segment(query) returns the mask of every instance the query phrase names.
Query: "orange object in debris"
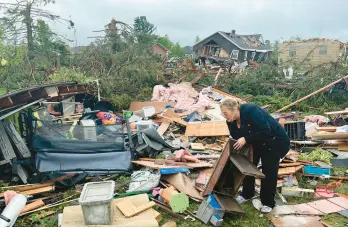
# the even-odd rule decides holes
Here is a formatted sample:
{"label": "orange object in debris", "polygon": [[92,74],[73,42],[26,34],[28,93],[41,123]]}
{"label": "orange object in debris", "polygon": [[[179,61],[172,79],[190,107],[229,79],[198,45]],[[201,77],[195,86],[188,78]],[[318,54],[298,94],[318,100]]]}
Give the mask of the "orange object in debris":
{"label": "orange object in debris", "polygon": [[334,189],[338,187],[342,186],[343,183],[341,182],[344,180],[340,180],[336,182],[329,182],[331,183],[327,184],[327,187],[332,187]]}

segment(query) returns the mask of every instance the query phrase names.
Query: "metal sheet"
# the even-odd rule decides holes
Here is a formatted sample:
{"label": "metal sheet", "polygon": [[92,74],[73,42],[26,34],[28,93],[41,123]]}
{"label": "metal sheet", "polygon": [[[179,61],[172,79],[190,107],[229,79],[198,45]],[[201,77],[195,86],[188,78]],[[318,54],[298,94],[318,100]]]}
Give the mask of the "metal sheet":
{"label": "metal sheet", "polygon": [[244,175],[257,177],[259,178],[263,178],[266,176],[259,170],[258,170],[256,166],[244,156],[239,154],[231,154],[230,157],[230,159],[233,163]]}
{"label": "metal sheet", "polygon": [[348,167],[348,158],[343,159],[339,159],[335,158],[337,159],[331,159],[330,162],[331,163],[333,167]]}
{"label": "metal sheet", "polygon": [[348,210],[342,210],[344,211],[339,211],[338,213],[343,216],[347,218],[348,218]]}
{"label": "metal sheet", "polygon": [[225,212],[229,213],[233,213],[235,212],[240,213],[244,213],[244,211],[243,209],[233,197],[220,194],[216,193],[213,194],[213,195]]}

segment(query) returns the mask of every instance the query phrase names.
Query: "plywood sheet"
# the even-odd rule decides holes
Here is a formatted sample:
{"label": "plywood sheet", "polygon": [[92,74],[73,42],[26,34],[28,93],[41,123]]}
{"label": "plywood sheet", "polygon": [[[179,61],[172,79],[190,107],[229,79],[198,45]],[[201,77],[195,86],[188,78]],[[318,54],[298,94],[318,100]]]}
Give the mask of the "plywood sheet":
{"label": "plywood sheet", "polygon": [[229,135],[229,131],[227,125],[225,121],[214,121],[210,122],[206,122],[188,123],[187,125],[185,135],[188,136],[195,136],[199,137],[204,136],[227,136]]}
{"label": "plywood sheet", "polygon": [[307,204],[300,204],[298,205],[286,205],[278,206],[273,209],[271,213],[272,214],[276,216],[285,215],[323,215],[323,213],[312,207],[311,207]]}
{"label": "plywood sheet", "polygon": [[345,209],[348,209],[348,199],[341,197],[333,197],[335,198],[327,199],[331,202]]}
{"label": "plywood sheet", "polygon": [[307,203],[308,205],[326,214],[337,213],[339,211],[341,211],[345,209],[327,200],[318,200],[313,202]]}
{"label": "plywood sheet", "polygon": [[280,163],[279,166],[282,167],[291,167],[303,165],[302,164],[301,162],[294,162],[292,163]]}
{"label": "plywood sheet", "polygon": [[134,112],[135,111],[141,110],[143,107],[148,106],[153,106],[155,108],[155,112],[160,114],[169,103],[173,108],[176,104],[176,102],[132,102],[130,106],[129,110]]}
{"label": "plywood sheet", "polygon": [[312,135],[312,140],[344,140],[348,139],[348,132],[337,132],[333,133],[325,132],[320,132]]}
{"label": "plywood sheet", "polygon": [[160,136],[164,136],[162,135],[166,132],[170,125],[170,122],[169,121],[165,119],[157,130],[157,131]]}
{"label": "plywood sheet", "polygon": [[[122,213],[116,206],[117,203],[122,202],[125,198],[118,199],[112,200],[111,211],[112,209],[112,224],[108,227],[158,227],[158,223],[155,218],[153,209],[149,209],[135,216],[130,218],[126,218]],[[86,227],[84,220],[83,213],[80,205],[76,206],[65,207],[63,212],[62,227]],[[139,195],[128,197],[126,198],[131,200],[132,204],[136,206],[140,206],[149,202],[149,197],[145,194],[141,194],[143,195]]]}
{"label": "plywood sheet", "polygon": [[336,132],[336,127],[316,127],[316,130],[319,131],[334,132]]}
{"label": "plywood sheet", "polygon": [[318,216],[296,216],[288,215],[290,216],[285,216],[277,218],[272,219],[272,222],[275,227],[324,227],[324,226],[320,221],[321,218]]}
{"label": "plywood sheet", "polygon": [[183,193],[193,198],[202,200],[203,198],[199,193],[192,182],[189,177],[184,174],[180,173],[176,173],[178,174],[168,175],[162,176],[162,178],[170,184],[172,185],[182,193]]}
{"label": "plywood sheet", "polygon": [[251,176],[264,178],[266,176],[259,170],[258,170],[256,166],[244,156],[239,154],[231,154],[230,157],[230,159],[235,166],[239,169],[239,171],[245,175]]}
{"label": "plywood sheet", "polygon": [[202,143],[191,143],[190,145],[192,150],[205,150],[205,148]]}
{"label": "plywood sheet", "polygon": [[284,175],[293,174],[302,169],[303,167],[303,165],[299,165],[301,166],[289,167],[283,168],[279,168],[278,175],[279,176]]}
{"label": "plywood sheet", "polygon": [[121,211],[126,218],[129,218],[134,216],[138,214],[151,208],[156,205],[156,203],[152,201],[137,207],[135,206],[129,198],[125,198],[124,200],[116,204],[117,208]]}

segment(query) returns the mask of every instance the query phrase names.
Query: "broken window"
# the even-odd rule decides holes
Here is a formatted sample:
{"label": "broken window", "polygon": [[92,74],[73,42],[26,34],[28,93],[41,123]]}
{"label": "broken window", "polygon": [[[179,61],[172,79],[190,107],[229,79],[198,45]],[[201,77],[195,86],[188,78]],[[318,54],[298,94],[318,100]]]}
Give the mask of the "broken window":
{"label": "broken window", "polygon": [[267,61],[268,57],[268,53],[266,53],[264,57],[264,61]]}
{"label": "broken window", "polygon": [[296,47],[294,46],[289,46],[289,56],[292,56],[290,57],[296,56]]}
{"label": "broken window", "polygon": [[327,45],[323,45],[319,47],[319,55],[327,55],[327,47],[328,49]]}
{"label": "broken window", "polygon": [[257,62],[261,62],[264,56],[264,53],[260,53],[260,54],[258,58]]}
{"label": "broken window", "polygon": [[252,60],[254,60],[256,53],[257,52],[252,52],[251,59]]}
{"label": "broken window", "polygon": [[234,59],[238,59],[239,51],[240,50],[233,50],[231,54],[231,58]]}
{"label": "broken window", "polygon": [[244,60],[247,60],[248,51],[245,51]]}

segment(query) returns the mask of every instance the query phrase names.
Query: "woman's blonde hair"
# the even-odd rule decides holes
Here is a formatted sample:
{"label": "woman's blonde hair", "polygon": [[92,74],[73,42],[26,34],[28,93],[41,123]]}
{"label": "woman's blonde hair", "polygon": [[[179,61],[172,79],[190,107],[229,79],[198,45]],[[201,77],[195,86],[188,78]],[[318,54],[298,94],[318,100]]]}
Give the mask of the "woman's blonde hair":
{"label": "woman's blonde hair", "polygon": [[229,108],[227,109],[234,110],[236,108],[238,108],[239,110],[240,106],[240,102],[237,100],[232,98],[228,98],[228,99],[223,100],[220,105],[221,109],[223,106]]}

